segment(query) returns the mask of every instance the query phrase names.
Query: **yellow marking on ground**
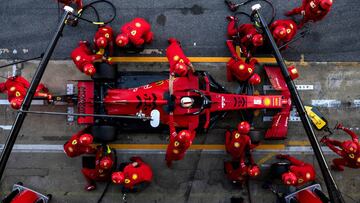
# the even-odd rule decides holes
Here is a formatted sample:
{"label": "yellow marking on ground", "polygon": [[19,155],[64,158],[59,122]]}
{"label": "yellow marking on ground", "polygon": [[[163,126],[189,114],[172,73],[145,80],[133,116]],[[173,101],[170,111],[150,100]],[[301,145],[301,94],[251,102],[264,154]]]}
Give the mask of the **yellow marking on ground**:
{"label": "yellow marking on ground", "polygon": [[[133,57],[112,57],[112,62],[123,63],[152,63],[156,62],[159,63],[163,63],[168,62],[167,58],[165,57],[146,57],[137,56]],[[198,63],[225,63],[229,61],[230,57],[188,57],[191,62]],[[259,62],[260,63],[276,63],[276,59],[275,58],[267,57],[258,57],[260,58],[256,58]]]}
{"label": "yellow marking on ground", "polygon": [[287,142],[287,145],[292,146],[309,146],[310,144],[310,142],[308,141],[291,141]]}
{"label": "yellow marking on ground", "polygon": [[257,162],[258,165],[262,165],[263,164],[269,160],[278,153],[272,152],[268,154],[264,157],[258,161]]}
{"label": "yellow marking on ground", "polygon": [[[110,144],[109,146],[115,149],[130,150],[164,150],[167,148],[167,144]],[[225,146],[220,144],[195,144],[191,146],[190,147],[191,150],[225,150]],[[281,144],[263,144],[265,145],[260,145],[255,149],[258,150],[281,150],[285,149],[285,145]]]}

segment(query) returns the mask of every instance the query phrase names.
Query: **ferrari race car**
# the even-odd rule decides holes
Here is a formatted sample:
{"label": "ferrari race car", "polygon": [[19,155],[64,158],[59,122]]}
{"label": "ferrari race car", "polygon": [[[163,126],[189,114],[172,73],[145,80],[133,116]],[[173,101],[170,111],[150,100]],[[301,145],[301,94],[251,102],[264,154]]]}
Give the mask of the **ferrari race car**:
{"label": "ferrari race car", "polygon": [[[217,83],[209,73],[201,71],[191,72],[185,77],[176,77],[170,86],[168,72],[133,72],[119,73],[114,66],[104,63],[96,64],[97,71],[92,80],[78,82],[77,108],[79,113],[84,115],[77,118],[77,124],[92,126],[92,132],[95,138],[104,142],[109,142],[116,139],[117,131],[140,130],[147,132],[165,128],[169,123],[169,112],[173,113],[175,127],[183,129],[206,131],[227,111],[237,111],[249,109],[277,109],[281,111],[274,116],[272,127],[266,131],[265,138],[276,139],[282,139],[286,137],[287,131],[287,124],[290,112],[291,102],[290,95],[283,78],[277,67],[266,67],[267,74],[271,76],[270,82],[276,82],[276,88],[281,87],[281,95],[246,95],[229,93],[224,87]],[[171,96],[168,88],[173,88]],[[95,115],[109,115],[104,117]]]}

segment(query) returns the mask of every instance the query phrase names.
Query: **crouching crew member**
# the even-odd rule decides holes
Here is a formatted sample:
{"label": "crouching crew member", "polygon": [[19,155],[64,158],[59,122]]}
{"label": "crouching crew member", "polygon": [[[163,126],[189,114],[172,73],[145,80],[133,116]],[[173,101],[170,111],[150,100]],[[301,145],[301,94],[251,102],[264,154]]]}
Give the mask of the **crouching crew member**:
{"label": "crouching crew member", "polygon": [[303,18],[300,23],[299,28],[300,28],[306,23],[310,21],[310,22],[314,22],[322,20],[328,13],[330,10],[332,6],[333,2],[333,0],[303,0],[301,6],[290,11],[284,14],[287,16],[289,16],[301,14]]}
{"label": "crouching crew member", "polygon": [[228,16],[227,19],[229,20],[228,29],[228,35],[230,38],[234,38],[239,37],[238,42],[239,40],[241,50],[245,57],[250,58],[255,51],[257,47],[259,47],[263,45],[263,37],[257,30],[253,24],[243,24],[238,27],[236,27],[236,18],[233,16]]}
{"label": "crouching crew member", "polygon": [[105,182],[111,181],[111,175],[113,171],[114,154],[112,150],[109,146],[105,145],[102,145],[97,147],[96,151],[95,164],[95,168],[82,168],[82,172],[87,182],[86,187],[85,185],[85,190],[90,191],[96,189],[96,181],[100,181]]}
{"label": "crouching crew member", "polygon": [[86,129],[83,130],[78,132],[71,137],[63,146],[65,154],[69,157],[75,157],[79,156],[83,154],[95,154],[97,149],[90,145],[93,143],[93,136],[90,134],[85,132],[88,130]]}
{"label": "crouching crew member", "polygon": [[289,42],[293,39],[297,32],[297,27],[296,23],[292,20],[276,20],[270,25],[270,29],[274,38],[276,42],[279,47]]}
{"label": "crouching crew member", "polygon": [[89,43],[86,41],[80,41],[78,47],[73,50],[71,54],[71,57],[76,66],[80,71],[85,73],[87,75],[91,76],[95,74],[96,70],[94,66],[94,63],[103,60],[103,56],[100,54],[93,54],[89,47]]}
{"label": "crouching crew member", "polygon": [[259,75],[256,73],[254,73],[255,69],[255,65],[259,62],[255,59],[251,59],[249,63],[247,63],[238,56],[235,50],[232,40],[227,40],[227,44],[230,51],[232,55],[231,59],[229,61],[226,66],[227,68],[227,77],[228,81],[233,81],[235,77],[238,81],[248,81],[250,85],[251,84],[253,85],[257,85],[261,83],[261,79]]}
{"label": "crouching crew member", "polygon": [[128,192],[136,192],[140,191],[144,189],[150,184],[152,180],[153,174],[151,167],[146,163],[139,157],[133,157],[129,160],[132,162],[128,164],[122,169],[122,171],[112,173],[112,177],[111,178],[114,184],[121,184],[123,187],[123,193]]}
{"label": "crouching crew member", "polygon": [[153,39],[153,33],[151,30],[151,26],[145,19],[141,18],[136,18],[131,21],[123,25],[120,30],[120,34],[116,36],[116,44],[120,47],[124,47],[128,45],[130,42],[130,44],[135,46],[136,47],[140,47],[145,43],[151,43]]}
{"label": "crouching crew member", "polygon": [[194,73],[194,70],[193,66],[190,61],[185,55],[178,40],[174,38],[170,38],[168,41],[169,45],[166,51],[166,55],[168,59],[170,66],[170,72],[172,75],[182,77],[187,76],[189,70],[193,71]]}
{"label": "crouching crew member", "polygon": [[241,186],[247,181],[249,177],[252,178],[257,177],[260,173],[260,169],[253,160],[253,159],[250,154],[250,164],[246,165],[245,161],[239,162],[231,161],[227,161],[224,163],[225,173],[226,173],[229,180],[233,183],[238,185]]}
{"label": "crouching crew member", "polygon": [[315,180],[316,175],[315,170],[312,164],[301,161],[291,156],[287,155],[280,154],[276,156],[279,159],[284,159],[288,160],[291,164],[284,164],[283,165],[282,170],[276,169],[278,167],[283,164],[278,162],[279,163],[274,163],[271,168],[270,176],[274,178],[281,178],[283,184],[284,184],[288,186],[301,186],[307,183],[312,182]]}
{"label": "crouching crew member", "polygon": [[[4,83],[0,83],[0,93],[6,93],[8,97],[8,100],[10,104],[13,109],[20,109],[22,103],[26,95],[27,91],[30,86],[30,84],[24,77],[20,76],[12,76],[14,77],[9,77]],[[45,98],[46,100],[50,100],[52,99],[52,95],[50,94],[48,89],[44,84],[40,83],[36,90],[35,95],[33,96],[38,97]]]}
{"label": "crouching crew member", "polygon": [[97,51],[97,54],[102,55],[106,54],[108,56],[113,56],[114,46],[114,37],[113,30],[110,26],[106,25],[108,26],[101,26],[99,27],[97,32],[96,32],[93,40]]}
{"label": "crouching crew member", "polygon": [[349,129],[344,127],[342,124],[338,124],[335,129],[340,129],[344,131],[351,136],[351,140],[342,141],[334,140],[325,137],[320,141],[325,144],[333,151],[337,154],[343,158],[339,158],[333,159],[333,163],[332,168],[335,170],[342,171],[344,170],[344,166],[352,168],[360,168],[360,146],[358,136],[353,132]]}

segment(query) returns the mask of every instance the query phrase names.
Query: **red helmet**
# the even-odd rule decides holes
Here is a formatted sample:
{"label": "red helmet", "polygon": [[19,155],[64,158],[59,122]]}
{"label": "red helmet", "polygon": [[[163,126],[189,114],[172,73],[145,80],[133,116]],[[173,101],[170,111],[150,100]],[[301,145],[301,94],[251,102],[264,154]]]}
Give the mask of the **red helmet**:
{"label": "red helmet", "polygon": [[240,132],[238,133],[244,134],[248,134],[250,130],[250,124],[248,122],[244,121],[242,122],[240,122],[237,127],[237,130]]}
{"label": "red helmet", "polygon": [[342,144],[342,147],[346,153],[356,153],[358,149],[358,147],[356,143],[350,140],[346,140],[348,141],[344,141]]}
{"label": "red helmet", "polygon": [[282,180],[285,185],[295,185],[297,183],[297,179],[296,175],[292,172],[287,172],[283,174],[282,175]]}
{"label": "red helmet", "polygon": [[190,141],[191,134],[189,130],[182,130],[178,133],[178,137],[180,141]]}
{"label": "red helmet", "polygon": [[84,69],[83,69],[85,74],[91,76],[95,74],[96,72],[96,70],[93,64],[89,63],[84,65]]}
{"label": "red helmet", "polygon": [[264,45],[263,44],[263,36],[260,34],[255,34],[252,38],[252,44],[257,47],[260,46]]}
{"label": "red helmet", "polygon": [[93,136],[90,134],[84,134],[80,136],[79,140],[80,144],[87,145],[88,145],[92,144],[93,140]]}
{"label": "red helmet", "polygon": [[97,47],[101,48],[105,48],[106,47],[108,42],[106,38],[104,37],[101,37],[97,38],[95,42]]}
{"label": "red helmet", "polygon": [[299,77],[299,74],[295,66],[290,66],[286,69],[288,69],[291,79],[293,79],[293,80]]}
{"label": "red helmet", "polygon": [[281,39],[285,37],[286,35],[286,28],[283,26],[278,26],[274,29],[273,34],[274,38]]}
{"label": "red helmet", "polygon": [[129,37],[125,34],[119,34],[116,38],[116,44],[120,47],[125,47],[129,42]]}
{"label": "red helmet", "polygon": [[249,82],[249,83],[253,85],[257,85],[261,83],[261,79],[259,75],[256,73],[255,73],[250,77]]}
{"label": "red helmet", "polygon": [[18,108],[19,110],[23,101],[23,98],[19,97],[14,97],[16,98],[11,99],[10,103],[12,108],[17,110]]}
{"label": "red helmet", "polygon": [[260,173],[260,169],[257,165],[253,165],[255,166],[248,167],[248,175],[251,177],[255,177],[259,175]]}
{"label": "red helmet", "polygon": [[112,167],[113,163],[112,159],[110,157],[106,156],[102,158],[100,162],[100,167],[104,169],[110,169]]}
{"label": "red helmet", "polygon": [[125,176],[123,172],[115,172],[111,174],[113,175],[112,176],[111,179],[112,177],[112,182],[116,184],[122,184],[124,182],[125,178]]}
{"label": "red helmet", "polygon": [[321,0],[320,5],[320,7],[324,9],[325,10],[329,10],[331,7],[333,3],[333,1],[331,0]]}
{"label": "red helmet", "polygon": [[181,77],[186,76],[188,71],[188,69],[185,63],[181,62],[179,62],[175,64],[174,70],[175,74]]}

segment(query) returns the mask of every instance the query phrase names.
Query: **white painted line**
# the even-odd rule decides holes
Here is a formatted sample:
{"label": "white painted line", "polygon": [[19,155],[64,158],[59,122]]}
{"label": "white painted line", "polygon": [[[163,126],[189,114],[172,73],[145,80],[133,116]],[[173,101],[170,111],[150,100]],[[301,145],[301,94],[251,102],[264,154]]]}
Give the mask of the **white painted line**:
{"label": "white painted line", "polygon": [[[48,153],[63,153],[63,145],[36,144],[15,144],[12,152],[19,153],[41,153],[45,152]],[[291,146],[286,148],[283,150],[276,149],[262,150],[254,150],[253,154],[261,154],[270,152],[285,153],[290,153],[295,154],[299,153],[304,154],[313,154],[313,149],[309,146],[301,146],[297,147],[295,146]],[[157,149],[153,150],[143,150],[139,149],[129,150],[125,149],[123,150],[116,150],[122,153],[134,153],[141,154],[145,153],[152,154],[164,154],[166,150],[161,150]],[[225,150],[201,150],[201,152],[208,154],[226,154]],[[323,152],[326,154],[335,154],[329,148],[325,147],[321,147]],[[189,153],[199,152],[200,150],[188,150]],[[3,150],[4,145],[2,143],[0,146],[0,150]]]}
{"label": "white painted line", "polygon": [[[297,90],[314,90],[314,85],[296,85]],[[273,87],[272,85],[264,85],[263,88],[264,91],[276,91]]]}
{"label": "white painted line", "polygon": [[142,55],[148,55],[153,54],[162,55],[163,53],[164,52],[160,49],[145,49],[141,52],[139,53]]}
{"label": "white painted line", "polygon": [[[297,122],[301,121],[300,117],[298,116],[290,116],[289,119],[290,122]],[[273,118],[273,116],[264,116],[263,118],[263,122],[271,122]]]}
{"label": "white painted line", "polygon": [[312,100],[312,106],[321,107],[336,108],[341,106],[341,101],[337,100]]}
{"label": "white painted line", "polygon": [[[33,100],[31,104],[34,105],[44,105],[44,101],[42,100]],[[9,101],[6,99],[0,99],[0,105],[10,105]]]}
{"label": "white painted line", "polygon": [[13,125],[0,125],[0,129],[1,128],[4,130],[11,130],[12,126]]}

